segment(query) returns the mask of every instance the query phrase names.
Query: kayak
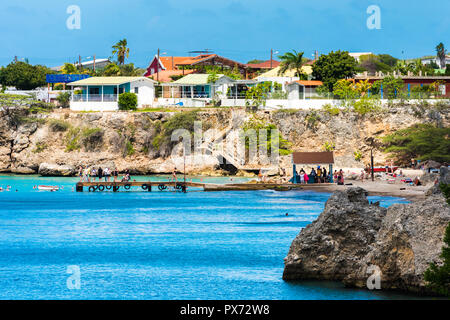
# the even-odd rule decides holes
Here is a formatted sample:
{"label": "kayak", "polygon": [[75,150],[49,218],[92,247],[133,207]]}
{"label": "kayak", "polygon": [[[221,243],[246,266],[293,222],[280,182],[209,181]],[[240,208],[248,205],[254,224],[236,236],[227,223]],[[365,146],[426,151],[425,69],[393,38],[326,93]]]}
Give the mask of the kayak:
{"label": "kayak", "polygon": [[59,187],[57,186],[53,186],[39,185],[38,188],[38,190],[43,191],[58,191],[59,189]]}

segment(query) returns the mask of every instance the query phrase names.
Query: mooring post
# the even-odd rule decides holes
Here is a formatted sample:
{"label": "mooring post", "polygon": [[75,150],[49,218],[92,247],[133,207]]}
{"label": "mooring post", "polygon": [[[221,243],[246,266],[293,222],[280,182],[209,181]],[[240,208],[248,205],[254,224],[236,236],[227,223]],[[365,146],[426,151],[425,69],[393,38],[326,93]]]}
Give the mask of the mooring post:
{"label": "mooring post", "polygon": [[83,192],[83,184],[79,182],[79,183],[76,184],[76,192]]}
{"label": "mooring post", "polygon": [[150,184],[148,187],[148,192],[151,192],[152,191],[152,187]]}

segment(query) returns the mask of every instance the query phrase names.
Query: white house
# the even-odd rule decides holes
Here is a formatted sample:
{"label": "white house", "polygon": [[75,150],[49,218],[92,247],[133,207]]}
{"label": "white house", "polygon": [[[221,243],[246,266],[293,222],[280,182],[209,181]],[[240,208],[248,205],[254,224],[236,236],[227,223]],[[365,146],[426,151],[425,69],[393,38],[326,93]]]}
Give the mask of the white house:
{"label": "white house", "polygon": [[286,90],[288,94],[288,100],[298,100],[313,99],[318,97],[316,90],[316,88],[324,84],[320,81],[316,80],[299,80],[288,83],[286,86]]}
{"label": "white house", "polygon": [[152,106],[155,99],[155,81],[145,77],[93,77],[69,83],[68,86],[71,86],[73,92],[70,104],[71,110],[78,111],[113,111],[119,109],[118,100],[120,94],[126,92],[131,92],[136,94],[138,99],[138,108]]}
{"label": "white house", "polygon": [[[441,67],[441,63],[440,59],[436,56],[431,56],[422,58],[421,59],[422,64],[429,64],[433,62],[437,64],[440,68]],[[446,55],[445,61],[444,65],[445,63],[444,69],[445,67],[445,66],[450,64],[450,55]]]}

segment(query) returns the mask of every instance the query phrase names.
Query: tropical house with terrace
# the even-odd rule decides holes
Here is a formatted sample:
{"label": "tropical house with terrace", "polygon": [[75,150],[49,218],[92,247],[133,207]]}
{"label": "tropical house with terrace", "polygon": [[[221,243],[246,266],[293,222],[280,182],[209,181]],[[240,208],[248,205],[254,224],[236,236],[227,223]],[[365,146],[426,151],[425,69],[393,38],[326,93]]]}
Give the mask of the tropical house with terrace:
{"label": "tropical house with terrace", "polygon": [[119,109],[118,101],[120,93],[131,92],[137,94],[138,104],[138,108],[141,108],[153,105],[155,100],[155,81],[146,77],[92,77],[73,82],[67,84],[71,87],[73,93],[71,98],[70,105],[71,110],[78,111],[114,111]]}

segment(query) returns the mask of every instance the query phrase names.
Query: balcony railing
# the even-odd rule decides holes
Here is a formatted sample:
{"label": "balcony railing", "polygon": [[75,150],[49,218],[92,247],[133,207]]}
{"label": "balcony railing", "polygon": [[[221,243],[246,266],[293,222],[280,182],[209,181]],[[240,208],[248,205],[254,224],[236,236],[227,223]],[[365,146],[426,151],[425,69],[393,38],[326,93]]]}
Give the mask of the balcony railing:
{"label": "balcony railing", "polygon": [[116,94],[105,94],[101,95],[97,94],[88,94],[90,95],[82,94],[74,94],[72,97],[72,101],[77,102],[114,102],[118,101],[118,95]]}

